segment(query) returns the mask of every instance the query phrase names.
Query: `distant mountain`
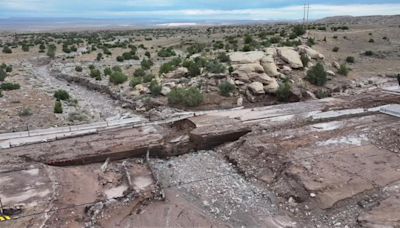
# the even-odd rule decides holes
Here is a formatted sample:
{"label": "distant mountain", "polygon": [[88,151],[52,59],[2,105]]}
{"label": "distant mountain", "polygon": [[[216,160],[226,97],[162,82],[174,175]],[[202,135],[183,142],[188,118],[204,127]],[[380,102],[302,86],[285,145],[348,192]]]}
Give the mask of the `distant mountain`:
{"label": "distant mountain", "polygon": [[318,20],[314,21],[317,23],[321,23],[346,24],[383,24],[387,25],[400,24],[400,15],[395,15],[385,16],[377,15],[375,16],[360,16],[356,17],[352,16],[340,16],[328,17]]}

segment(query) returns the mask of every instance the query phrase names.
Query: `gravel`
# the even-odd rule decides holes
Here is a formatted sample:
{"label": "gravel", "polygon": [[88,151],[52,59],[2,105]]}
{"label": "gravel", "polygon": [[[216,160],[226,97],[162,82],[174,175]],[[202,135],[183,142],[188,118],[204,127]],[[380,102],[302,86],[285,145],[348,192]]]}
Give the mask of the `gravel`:
{"label": "gravel", "polygon": [[273,214],[277,210],[273,194],[251,183],[238,174],[232,164],[228,163],[222,156],[213,151],[201,151],[196,153],[188,154],[178,157],[173,158],[167,161],[161,160],[152,160],[153,165],[161,183],[164,188],[176,188],[186,194],[189,199],[200,204],[199,206],[204,209],[217,218],[238,225],[260,224],[258,219]]}

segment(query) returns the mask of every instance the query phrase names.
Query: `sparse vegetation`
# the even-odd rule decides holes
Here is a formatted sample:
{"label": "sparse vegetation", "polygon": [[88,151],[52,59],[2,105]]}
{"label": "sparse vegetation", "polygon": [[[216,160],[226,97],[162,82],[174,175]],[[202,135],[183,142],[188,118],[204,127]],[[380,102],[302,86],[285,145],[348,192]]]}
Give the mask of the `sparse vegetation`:
{"label": "sparse vegetation", "polygon": [[355,63],[355,58],[353,56],[349,56],[347,57],[346,58],[346,62],[349,63]]}
{"label": "sparse vegetation", "polygon": [[54,113],[59,114],[63,113],[63,109],[61,101],[57,100],[55,102],[54,109]]}
{"label": "sparse vegetation", "polygon": [[176,105],[182,105],[188,107],[194,107],[198,106],[202,103],[204,98],[203,97],[202,93],[196,88],[191,87],[191,88],[186,89],[182,88],[176,88],[171,91],[168,95],[168,100],[169,104]]}
{"label": "sparse vegetation", "polygon": [[286,80],[285,81],[282,85],[281,83],[276,94],[277,97],[279,101],[284,102],[288,102],[289,100],[291,87],[290,83]]}
{"label": "sparse vegetation", "polygon": [[339,69],[338,69],[337,73],[344,76],[347,76],[349,72],[349,70],[345,64],[341,64]]}
{"label": "sparse vegetation", "polygon": [[58,100],[65,100],[65,101],[70,99],[70,96],[68,92],[64,90],[57,90],[56,92],[55,90],[54,97]]}
{"label": "sparse vegetation", "polygon": [[322,64],[318,62],[318,63],[307,72],[306,80],[307,80],[311,83],[318,86],[324,86],[327,80],[327,74]]}
{"label": "sparse vegetation", "polygon": [[128,77],[124,74],[123,73],[118,71],[114,71],[110,76],[110,82],[111,82],[115,85],[121,84],[127,81],[128,79]]}
{"label": "sparse vegetation", "polygon": [[331,50],[334,52],[338,52],[339,51],[339,47],[335,47]]}
{"label": "sparse vegetation", "polygon": [[14,83],[7,82],[0,84],[0,90],[7,91],[11,90],[15,90],[20,89],[20,85],[18,83]]}
{"label": "sparse vegetation", "polygon": [[218,86],[220,94],[223,96],[227,97],[231,95],[230,94],[234,91],[236,87],[230,83],[226,81],[224,82],[223,82]]}

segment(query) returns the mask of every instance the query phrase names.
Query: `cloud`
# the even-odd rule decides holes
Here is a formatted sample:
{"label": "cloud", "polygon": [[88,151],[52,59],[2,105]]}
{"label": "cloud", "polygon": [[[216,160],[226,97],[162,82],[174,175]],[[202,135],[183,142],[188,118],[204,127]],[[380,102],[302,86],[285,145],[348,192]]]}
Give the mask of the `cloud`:
{"label": "cloud", "polygon": [[[297,6],[290,6],[278,8],[245,9],[237,10],[215,10],[211,9],[201,10],[196,9],[174,10],[146,11],[135,11],[97,12],[99,14],[110,17],[173,17],[180,19],[210,19],[214,20],[218,19],[227,20],[234,20],[238,19],[245,20],[260,20],[283,19],[299,19],[303,17],[303,8],[302,4]],[[340,5],[327,5],[318,4],[314,5],[311,5],[310,12],[310,18],[314,19],[328,16],[343,15],[361,16],[362,15],[389,15],[398,14],[400,11],[400,4],[362,4]]]}

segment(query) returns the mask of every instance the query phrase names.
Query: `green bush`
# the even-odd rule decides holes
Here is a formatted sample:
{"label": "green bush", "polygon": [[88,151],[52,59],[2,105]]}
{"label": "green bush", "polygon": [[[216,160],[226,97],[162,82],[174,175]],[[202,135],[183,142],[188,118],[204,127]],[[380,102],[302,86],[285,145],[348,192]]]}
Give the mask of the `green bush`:
{"label": "green bush", "polygon": [[20,85],[17,83],[10,83],[6,82],[8,83],[2,83],[0,86],[0,90],[8,91],[9,90],[15,90],[20,89]]}
{"label": "green bush", "polygon": [[101,80],[101,74],[100,70],[96,69],[91,69],[90,72],[90,77],[95,78],[97,80]]}
{"label": "green bush", "polygon": [[12,69],[12,65],[8,65],[7,67],[6,65],[5,71],[8,73],[12,72],[13,68]]}
{"label": "green bush", "polygon": [[374,39],[371,38],[371,40],[370,38],[368,42],[370,43],[374,43],[375,42]]}
{"label": "green bush", "polygon": [[220,62],[229,63],[231,61],[229,56],[224,52],[222,52],[218,54],[217,58]]}
{"label": "green bush", "polygon": [[76,66],[75,69],[75,71],[80,72],[84,71],[82,70],[84,69],[80,66]]}
{"label": "green bush", "polygon": [[295,25],[293,28],[293,34],[294,32],[297,36],[301,36],[305,34],[306,32],[306,31],[303,25]]}
{"label": "green bush", "polygon": [[110,76],[111,75],[113,71],[112,72],[111,68],[108,67],[104,69],[103,71],[105,76],[106,75]]}
{"label": "green bush", "polygon": [[152,95],[155,96],[159,96],[161,94],[162,86],[155,80],[153,80],[150,84],[149,88]]}
{"label": "green bush", "polygon": [[133,88],[135,88],[135,86],[141,84],[142,82],[142,78],[138,77],[133,78],[130,82],[130,86]]}
{"label": "green bush", "polygon": [[307,45],[311,47],[314,45],[315,45],[315,39],[313,38],[308,38],[307,41]]}
{"label": "green bush", "polygon": [[11,54],[12,52],[12,51],[8,46],[4,46],[2,52],[6,54]]}
{"label": "green bush", "polygon": [[7,75],[5,71],[1,68],[0,69],[0,81],[4,81]]}
{"label": "green bush", "polygon": [[98,61],[99,61],[103,58],[103,54],[102,53],[98,53],[96,59]]}
{"label": "green bush", "polygon": [[337,73],[344,76],[347,76],[349,72],[349,70],[345,64],[341,64],[339,69],[338,69]]}
{"label": "green bush", "polygon": [[230,94],[234,91],[236,87],[228,82],[224,81],[226,82],[221,83],[219,86],[219,91],[222,96],[226,96],[226,97],[230,96]]}
{"label": "green bush", "polygon": [[126,80],[127,82],[128,77],[124,74],[123,73],[118,71],[114,71],[110,76],[110,82],[111,82],[115,85],[121,84],[125,82]]}
{"label": "green bush", "polygon": [[53,44],[52,44],[48,46],[47,56],[51,58],[55,58],[56,48],[57,47]]}
{"label": "green bush", "polygon": [[141,66],[142,68],[147,70],[151,68],[154,64],[152,61],[153,60],[147,59],[143,59],[141,62]]}
{"label": "green bush", "polygon": [[353,56],[350,56],[346,57],[346,62],[349,63],[354,63],[355,62],[355,58]]}
{"label": "green bush", "polygon": [[158,54],[159,57],[167,57],[176,56],[176,54],[174,50],[170,47],[168,48],[164,48],[159,51]]}
{"label": "green bush", "polygon": [[54,113],[59,114],[63,113],[63,109],[61,101],[57,100],[55,103],[54,109]]}
{"label": "green bush", "polygon": [[189,55],[191,55],[202,52],[203,50],[206,46],[205,44],[195,43],[197,44],[192,44],[191,46],[187,48],[187,53],[188,51]]}
{"label": "green bush", "polygon": [[116,59],[118,62],[123,62],[124,61],[124,57],[120,56],[117,56]]}
{"label": "green bush", "polygon": [[29,52],[29,45],[24,44],[23,46],[22,44],[22,51],[27,52]]}
{"label": "green bush", "polygon": [[335,47],[331,50],[334,52],[338,52],[339,51],[339,47]]}
{"label": "green bush", "polygon": [[168,102],[173,105],[183,105],[187,107],[194,107],[198,106],[202,103],[204,98],[202,94],[197,88],[193,88],[193,87],[188,89],[178,88],[173,89],[168,95]]}
{"label": "green bush", "polygon": [[113,66],[112,69],[114,71],[122,72],[122,70],[120,66]]}
{"label": "green bush", "polygon": [[136,69],[133,75],[136,77],[144,77],[146,74],[145,70],[143,68],[140,68]]}
{"label": "green bush", "polygon": [[187,68],[189,72],[189,76],[191,77],[195,77],[201,74],[200,64],[195,62],[195,61],[188,60],[183,63],[183,66]]}
{"label": "green bush", "polygon": [[226,71],[226,67],[222,64],[214,60],[209,62],[208,62],[206,66],[207,71],[211,73],[224,73]]}
{"label": "green bush", "polygon": [[54,96],[57,100],[69,100],[70,98],[70,96],[68,92],[64,90],[60,90],[62,89],[55,91]]}
{"label": "green bush", "polygon": [[250,44],[254,42],[254,41],[253,37],[249,34],[246,34],[244,38],[244,43],[246,44]]}
{"label": "green bush", "polygon": [[146,83],[150,82],[156,77],[152,74],[146,74],[143,78],[143,82]]}
{"label": "green bush", "polygon": [[3,97],[2,91],[0,89],[0,98]]}
{"label": "green bush", "polygon": [[366,50],[364,54],[367,56],[373,56],[374,54],[374,52],[370,50],[367,51]]}
{"label": "green bush", "polygon": [[309,82],[313,84],[318,86],[322,86],[326,83],[327,79],[327,74],[325,70],[323,65],[321,63],[317,63],[316,65],[309,70],[308,70],[306,78]]}
{"label": "green bush", "polygon": [[291,86],[288,81],[285,81],[284,83],[280,85],[277,91],[276,95],[279,101],[283,102],[287,102],[289,100],[290,94]]}
{"label": "green bush", "polygon": [[174,70],[181,64],[182,60],[179,58],[174,58],[174,59],[168,62],[163,64],[160,68],[159,73],[162,74],[170,72]]}

